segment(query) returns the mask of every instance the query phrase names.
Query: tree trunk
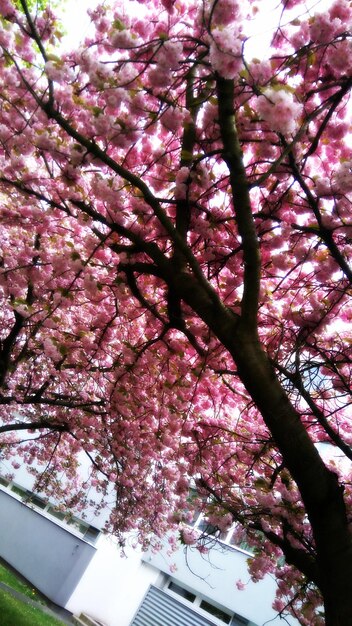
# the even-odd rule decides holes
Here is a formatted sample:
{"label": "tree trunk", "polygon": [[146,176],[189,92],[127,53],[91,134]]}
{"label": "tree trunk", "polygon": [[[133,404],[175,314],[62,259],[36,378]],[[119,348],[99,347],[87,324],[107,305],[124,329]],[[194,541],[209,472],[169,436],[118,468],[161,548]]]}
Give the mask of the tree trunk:
{"label": "tree trunk", "polygon": [[321,583],[320,590],[324,600],[326,626],[343,626],[352,625],[352,544],[342,489],[335,474],[326,467],[300,419],[299,415],[290,402],[257,339],[247,338],[244,329],[239,325],[232,344],[231,353],[237,366],[240,378],[256,404],[280,451],[284,461],[300,491],[312,529],[316,545],[319,576]]}
{"label": "tree trunk", "polygon": [[300,491],[312,529],[315,540],[321,592],[324,600],[326,626],[343,626],[352,625],[352,543],[343,495],[343,489],[338,483],[337,476],[326,467],[295,410],[278,380],[259,342],[245,338],[245,333],[239,325],[236,335],[236,345],[232,348],[231,353],[237,365],[240,378],[255,402],[281,453],[284,461]]}
{"label": "tree trunk", "polygon": [[352,626],[352,543],[343,496],[343,489],[338,483],[337,476],[327,468],[302,423],[299,414],[291,403],[276,374],[255,332],[247,329],[246,324],[225,307],[210,288],[208,292],[189,274],[184,274],[174,285],[178,293],[208,325],[231,355],[237,367],[238,375],[260,412],[283,458],[285,465],[290,472],[299,489],[311,526],[316,546],[320,588],[324,600],[326,616],[326,626]]}

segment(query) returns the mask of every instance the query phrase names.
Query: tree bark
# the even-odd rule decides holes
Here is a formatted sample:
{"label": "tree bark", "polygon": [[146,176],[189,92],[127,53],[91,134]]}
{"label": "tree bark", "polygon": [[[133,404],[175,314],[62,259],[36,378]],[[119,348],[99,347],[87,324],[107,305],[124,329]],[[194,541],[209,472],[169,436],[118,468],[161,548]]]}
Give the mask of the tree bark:
{"label": "tree bark", "polygon": [[352,623],[352,544],[342,489],[335,474],[327,468],[303,425],[299,414],[291,403],[254,331],[248,330],[247,325],[222,304],[220,300],[214,302],[214,293],[208,294],[190,274],[183,274],[178,280],[173,278],[174,287],[180,297],[198,314],[214,333],[231,355],[237,367],[238,375],[260,412],[282,455],[284,464],[289,470],[299,489],[311,526],[316,546],[320,588],[324,601],[326,617],[326,626],[346,626]]}
{"label": "tree bark", "polygon": [[325,607],[326,626],[340,626],[352,623],[352,544],[342,489],[335,474],[326,467],[302,423],[299,415],[291,404],[270,366],[266,356],[258,343],[246,339],[239,325],[237,333],[237,344],[231,353],[237,365],[240,378],[258,407],[283,457],[284,462],[299,488],[311,526],[316,546],[320,585]]}

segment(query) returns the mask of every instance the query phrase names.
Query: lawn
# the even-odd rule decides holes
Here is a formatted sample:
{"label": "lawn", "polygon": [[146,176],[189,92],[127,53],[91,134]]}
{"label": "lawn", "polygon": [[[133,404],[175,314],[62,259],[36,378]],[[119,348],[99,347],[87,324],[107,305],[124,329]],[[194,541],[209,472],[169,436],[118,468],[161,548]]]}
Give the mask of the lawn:
{"label": "lawn", "polygon": [[44,613],[40,609],[28,605],[0,589],[0,604],[1,626],[62,626],[64,623]]}
{"label": "lawn", "polygon": [[[1,626],[62,626],[63,622],[46,614],[38,608],[28,605],[0,588],[0,620]],[[37,591],[3,564],[0,562],[0,581],[35,601],[44,604],[44,600]]]}
{"label": "lawn", "polygon": [[39,602],[44,603],[42,598],[36,590],[23,580],[18,577],[14,572],[9,569],[3,564],[0,563],[0,581],[34,600]]}

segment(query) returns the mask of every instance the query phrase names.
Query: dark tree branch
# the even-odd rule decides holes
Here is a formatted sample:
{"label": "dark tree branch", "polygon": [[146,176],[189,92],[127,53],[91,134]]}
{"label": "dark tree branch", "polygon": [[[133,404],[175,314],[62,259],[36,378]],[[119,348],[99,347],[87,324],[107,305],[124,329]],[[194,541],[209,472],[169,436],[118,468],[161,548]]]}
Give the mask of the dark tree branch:
{"label": "dark tree branch", "polygon": [[332,442],[352,461],[352,450],[348,444],[346,444],[339,434],[333,429],[323,412],[317,405],[310,394],[305,388],[301,377],[298,371],[292,373],[278,363],[274,361],[273,362],[274,367],[288,379],[298,391],[309,407],[311,409],[312,413],[318,422],[326,432]]}
{"label": "dark tree branch", "polygon": [[[317,221],[318,227],[315,233],[325,244],[334,260],[341,269],[351,284],[352,284],[352,271],[339,249],[334,240],[332,230],[324,226],[322,217],[320,212],[318,199],[314,197],[314,196],[303,177],[301,172],[292,152],[291,150],[288,155],[289,164],[296,180],[305,194],[308,203],[312,210]],[[283,145],[287,146],[285,139],[282,137]]]}
{"label": "dark tree branch", "polygon": [[45,420],[41,420],[36,422],[21,422],[9,424],[5,424],[0,427],[0,433],[14,431],[33,430],[44,429],[48,429],[54,432],[70,432],[70,427],[65,423],[56,423],[49,421]]}
{"label": "dark tree branch", "polygon": [[210,486],[206,480],[200,477],[199,483],[202,488],[211,495],[218,504],[232,515],[234,520],[238,522],[245,528],[262,533],[266,536],[269,541],[281,549],[288,563],[295,566],[301,572],[311,581],[319,587],[320,581],[319,569],[315,557],[304,549],[293,547],[287,536],[288,532],[294,535],[294,531],[289,526],[286,520],[281,520],[280,517],[276,518],[278,522],[285,525],[286,532],[281,536],[274,532],[264,530],[260,518],[260,511],[257,517],[253,514],[249,523],[245,523],[245,516],[238,512],[238,510],[229,503],[223,501],[215,489]]}
{"label": "dark tree branch", "polygon": [[239,234],[242,240],[242,244],[244,263],[244,290],[241,305],[241,322],[251,330],[256,332],[257,322],[260,281],[260,250],[252,213],[247,177],[243,161],[241,148],[236,127],[234,104],[234,82],[217,76],[217,89],[220,130],[223,144],[223,158],[229,169],[230,181]]}

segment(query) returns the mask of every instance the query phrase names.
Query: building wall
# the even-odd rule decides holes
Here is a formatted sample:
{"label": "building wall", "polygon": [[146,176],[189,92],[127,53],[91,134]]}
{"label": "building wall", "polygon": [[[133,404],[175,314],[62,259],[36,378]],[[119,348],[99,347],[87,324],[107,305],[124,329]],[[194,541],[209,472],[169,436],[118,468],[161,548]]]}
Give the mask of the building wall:
{"label": "building wall", "polygon": [[[109,516],[109,510],[105,507],[101,506],[103,498],[102,494],[99,494],[92,486],[87,494],[88,503],[84,507],[84,518],[86,522],[100,529],[104,526]],[[41,496],[47,499],[47,494],[39,491],[35,485],[35,478],[33,474],[28,471],[28,467],[23,463],[15,471],[10,461],[0,459],[0,476],[11,475],[17,484],[36,493],[36,495]],[[88,458],[83,454],[79,457],[81,485],[88,478],[89,472]],[[39,474],[44,473],[45,468],[38,463],[34,462],[32,466]],[[56,501],[53,493],[50,497],[50,503],[59,505],[61,501]],[[79,517],[83,514],[80,508],[77,510],[72,509],[71,512]],[[70,485],[66,484],[67,492],[70,492]],[[64,483],[65,477],[62,475],[62,482]]]}
{"label": "building wall", "polygon": [[[52,600],[77,615],[85,612],[108,626],[130,626],[151,584],[161,588],[167,593],[170,580],[197,594],[198,599],[202,598],[247,619],[252,626],[261,626],[278,617],[271,607],[275,595],[276,583],[270,576],[255,584],[249,580],[247,560],[251,555],[242,550],[217,544],[212,547],[208,554],[202,556],[197,550],[181,547],[175,552],[169,554],[170,545],[166,539],[164,548],[160,552],[145,554],[132,547],[125,548],[126,556],[122,556],[114,538],[102,534],[94,546],[74,534],[72,530],[26,505],[12,492],[0,487],[0,555]],[[246,584],[245,591],[239,591],[235,585],[239,579]],[[291,626],[295,626],[299,623],[291,618],[285,622]],[[191,610],[199,610],[193,604]]]}
{"label": "building wall", "polygon": [[[207,554],[201,555],[197,549],[180,547],[172,556],[166,556],[167,548],[156,554],[151,554],[146,557],[147,562],[170,576],[184,587],[197,593],[201,596],[227,608],[258,626],[269,623],[277,617],[277,612],[272,609],[272,603],[274,599],[276,590],[276,581],[269,576],[256,583],[250,580],[247,565],[247,559],[251,558],[249,554],[237,549],[217,543],[212,546]],[[285,623],[291,626],[298,626],[298,621],[290,617]],[[238,590],[236,584],[239,579],[246,585],[244,590]],[[170,574],[170,564],[174,571]]]}
{"label": "building wall", "polygon": [[[160,587],[167,592],[167,583],[171,580],[219,606],[230,610],[248,620],[254,626],[261,626],[277,619],[277,614],[271,606],[275,596],[276,583],[269,575],[257,583],[250,582],[247,566],[249,554],[234,548],[214,546],[207,555],[200,555],[196,549],[185,551],[182,547],[170,556],[167,554],[169,546],[157,553],[141,554],[138,550],[126,548],[126,557],[121,557],[120,552],[113,538],[103,537],[97,542],[98,549],[65,607],[75,614],[85,612],[108,626],[130,626],[139,607],[151,584]],[[240,579],[246,584],[245,590],[239,592],[235,583]],[[285,623],[290,626],[298,626],[298,622],[291,617]],[[198,608],[190,605],[193,610]]]}
{"label": "building wall", "polygon": [[[198,610],[196,610],[165,591],[154,586],[151,586],[145,598],[139,608],[132,622],[131,626],[144,626],[148,623],[148,626],[191,626],[217,626],[213,620],[211,621]],[[231,619],[231,623],[227,621],[228,626],[238,626],[238,621],[236,625]],[[244,622],[239,626],[244,626]],[[225,626],[225,622],[221,625]]]}
{"label": "building wall", "polygon": [[64,606],[81,578],[84,571],[96,552],[96,548],[73,534],[38,512],[28,507],[15,497],[4,490],[0,490],[0,556],[4,559],[26,578],[45,595],[60,606]]}
{"label": "building wall", "polygon": [[141,554],[139,550],[127,547],[125,556],[121,556],[121,552],[113,538],[103,535],[98,541],[96,554],[89,564],[79,584],[73,592],[67,603],[65,608],[77,615],[84,612],[109,626],[129,626],[138,607],[151,584],[159,584],[160,570],[148,564],[141,561]]}

